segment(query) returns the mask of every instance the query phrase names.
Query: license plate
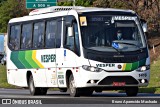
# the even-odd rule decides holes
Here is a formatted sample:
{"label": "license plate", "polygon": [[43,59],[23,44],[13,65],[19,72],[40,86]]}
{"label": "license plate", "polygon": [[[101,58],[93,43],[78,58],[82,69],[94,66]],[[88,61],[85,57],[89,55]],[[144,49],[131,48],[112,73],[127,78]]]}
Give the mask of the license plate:
{"label": "license plate", "polygon": [[127,84],[124,82],[113,82],[113,86],[125,86]]}

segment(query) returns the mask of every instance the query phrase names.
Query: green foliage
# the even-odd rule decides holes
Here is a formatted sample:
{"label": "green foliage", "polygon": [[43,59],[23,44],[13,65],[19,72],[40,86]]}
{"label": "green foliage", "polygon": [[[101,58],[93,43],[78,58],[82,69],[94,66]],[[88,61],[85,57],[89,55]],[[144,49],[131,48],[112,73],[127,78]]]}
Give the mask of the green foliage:
{"label": "green foliage", "polygon": [[7,30],[7,24],[9,20],[13,17],[16,17],[16,13],[18,12],[16,8],[17,8],[18,4],[18,3],[13,0],[9,0],[7,1],[2,3],[1,7],[0,8],[0,29],[1,27],[0,32],[6,32]]}
{"label": "green foliage", "polygon": [[1,3],[5,1],[7,0],[0,0],[0,4]]}
{"label": "green foliage", "polygon": [[28,14],[26,10],[23,8],[26,8],[22,5],[25,0],[8,0],[4,2],[2,2],[0,9],[0,29],[1,27],[0,32],[7,32],[7,27],[8,21],[12,18],[14,18],[22,16],[26,13]]}
{"label": "green foliage", "polygon": [[[92,0],[76,0],[76,1],[75,5],[78,6],[83,6],[87,7],[92,6],[93,3]],[[58,5],[61,6],[73,6],[73,2],[71,1],[66,1],[64,2],[59,2]]]}

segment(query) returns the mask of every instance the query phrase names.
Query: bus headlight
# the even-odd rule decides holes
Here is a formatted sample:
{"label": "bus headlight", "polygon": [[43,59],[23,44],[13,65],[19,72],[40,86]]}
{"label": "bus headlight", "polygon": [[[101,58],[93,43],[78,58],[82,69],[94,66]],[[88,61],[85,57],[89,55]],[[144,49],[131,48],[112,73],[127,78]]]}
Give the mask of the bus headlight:
{"label": "bus headlight", "polygon": [[146,65],[146,66],[139,67],[136,71],[141,72],[145,71],[150,69],[150,65]]}
{"label": "bus headlight", "polygon": [[95,72],[99,72],[103,71],[103,69],[95,67],[84,65],[83,64],[82,68],[87,71]]}

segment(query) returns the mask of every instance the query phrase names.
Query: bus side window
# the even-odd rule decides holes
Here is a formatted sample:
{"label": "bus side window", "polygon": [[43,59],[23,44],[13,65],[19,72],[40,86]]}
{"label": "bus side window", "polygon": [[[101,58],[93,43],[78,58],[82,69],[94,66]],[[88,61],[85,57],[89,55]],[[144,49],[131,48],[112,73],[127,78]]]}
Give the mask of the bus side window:
{"label": "bus side window", "polygon": [[73,24],[74,29],[75,43],[75,51],[78,56],[80,56],[80,48],[79,39],[78,26],[76,22]]}
{"label": "bus side window", "polygon": [[16,26],[11,26],[11,31],[9,41],[9,47],[14,50],[18,50],[19,49],[20,41],[20,40],[21,26],[19,25],[14,25]]}
{"label": "bus side window", "polygon": [[56,25],[56,21],[54,20],[52,21],[47,21],[46,30],[46,36],[45,41],[46,39],[45,43],[45,47],[48,48],[55,48],[55,39]]}
{"label": "bus side window", "polygon": [[60,48],[61,44],[61,37],[62,25],[62,21],[57,21],[57,27],[56,40],[56,48]]}
{"label": "bus side window", "polygon": [[21,37],[22,35],[21,40],[21,49],[30,49],[31,47],[31,42],[32,44],[31,40],[32,42],[32,24],[24,24],[22,28],[22,33]]}
{"label": "bus side window", "polygon": [[68,20],[66,19],[71,17],[72,18],[71,22],[72,20],[72,25],[69,25],[73,27],[73,36],[69,36],[68,33],[68,27],[70,26],[66,26],[66,31],[64,39],[64,47],[72,51],[79,56],[80,56],[80,50],[79,39],[78,26],[76,21],[77,20],[73,18],[75,17],[70,16],[65,19]]}
{"label": "bus side window", "polygon": [[67,26],[66,31],[65,43],[64,46],[68,49],[74,51],[74,36],[69,36],[68,33],[68,28]]}
{"label": "bus side window", "polygon": [[37,22],[39,23],[35,23],[34,26],[33,40],[33,48],[42,48],[44,45],[44,33],[45,23],[43,22]]}

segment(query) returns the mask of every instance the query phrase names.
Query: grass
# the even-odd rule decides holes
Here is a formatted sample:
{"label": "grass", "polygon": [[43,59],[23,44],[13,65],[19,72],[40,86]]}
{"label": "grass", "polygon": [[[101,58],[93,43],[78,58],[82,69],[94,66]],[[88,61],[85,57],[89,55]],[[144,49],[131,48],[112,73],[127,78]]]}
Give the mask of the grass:
{"label": "grass", "polygon": [[150,82],[148,86],[149,87],[140,88],[139,92],[141,92],[146,93],[144,92],[149,93],[160,93],[160,58],[159,56],[158,60],[151,64],[150,78]]}
{"label": "grass", "polygon": [[7,79],[6,70],[6,66],[4,66],[0,64],[0,88],[16,88],[18,87],[8,84]]}
{"label": "grass", "polygon": [[[159,56],[158,60],[151,64],[150,80],[150,82],[148,86],[146,87],[144,87],[140,88],[139,92],[142,93],[159,93],[160,95],[160,58]],[[1,65],[0,66],[0,88],[18,88],[18,87],[11,85],[7,83],[6,74],[6,67]],[[50,89],[53,90],[58,90],[56,89]]]}

